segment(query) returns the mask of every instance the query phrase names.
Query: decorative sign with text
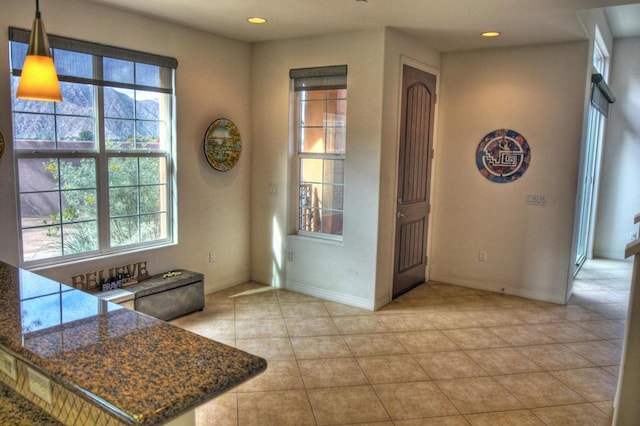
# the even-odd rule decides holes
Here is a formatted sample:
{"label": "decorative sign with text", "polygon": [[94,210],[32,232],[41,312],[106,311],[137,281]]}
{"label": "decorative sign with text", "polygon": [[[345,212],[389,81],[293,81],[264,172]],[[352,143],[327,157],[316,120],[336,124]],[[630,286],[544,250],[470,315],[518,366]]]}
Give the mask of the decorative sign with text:
{"label": "decorative sign with text", "polygon": [[94,271],[84,274],[75,275],[71,277],[73,287],[83,290],[93,291],[98,290],[106,291],[134,284],[149,277],[147,266],[147,260],[139,262],[112,268],[104,270]]}

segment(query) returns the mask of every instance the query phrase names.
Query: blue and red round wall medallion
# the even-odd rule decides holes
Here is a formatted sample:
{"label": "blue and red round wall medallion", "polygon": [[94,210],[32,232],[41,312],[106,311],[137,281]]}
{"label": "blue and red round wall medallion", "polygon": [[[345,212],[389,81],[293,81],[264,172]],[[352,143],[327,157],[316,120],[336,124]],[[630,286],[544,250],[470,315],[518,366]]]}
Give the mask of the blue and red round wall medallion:
{"label": "blue and red round wall medallion", "polygon": [[531,150],[525,138],[516,131],[507,129],[500,129],[491,132],[484,137],[479,144],[476,153],[476,164],[481,174],[487,179],[496,183],[506,183],[514,181],[521,177],[525,173],[529,166],[531,159]]}

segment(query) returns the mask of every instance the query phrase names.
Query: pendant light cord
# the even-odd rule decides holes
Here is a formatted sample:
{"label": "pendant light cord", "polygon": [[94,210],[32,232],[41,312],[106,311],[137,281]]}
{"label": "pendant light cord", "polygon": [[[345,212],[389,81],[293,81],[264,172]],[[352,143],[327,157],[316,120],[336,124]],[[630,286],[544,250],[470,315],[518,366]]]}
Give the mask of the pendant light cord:
{"label": "pendant light cord", "polygon": [[36,19],[40,19],[41,17],[40,11],[39,8],[39,0],[36,0]]}

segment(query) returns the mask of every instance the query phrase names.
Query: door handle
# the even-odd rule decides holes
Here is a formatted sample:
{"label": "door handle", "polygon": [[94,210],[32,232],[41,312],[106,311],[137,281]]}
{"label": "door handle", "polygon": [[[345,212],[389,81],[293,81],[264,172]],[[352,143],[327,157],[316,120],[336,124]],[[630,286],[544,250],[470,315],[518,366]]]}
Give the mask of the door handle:
{"label": "door handle", "polygon": [[404,214],[400,211],[398,211],[397,214],[397,218],[404,218],[407,216]]}

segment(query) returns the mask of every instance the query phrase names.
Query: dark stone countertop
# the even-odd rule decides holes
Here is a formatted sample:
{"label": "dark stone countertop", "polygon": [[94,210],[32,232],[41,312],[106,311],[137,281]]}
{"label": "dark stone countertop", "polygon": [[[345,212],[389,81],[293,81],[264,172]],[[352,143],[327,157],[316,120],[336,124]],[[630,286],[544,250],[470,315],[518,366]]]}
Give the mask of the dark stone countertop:
{"label": "dark stone countertop", "polygon": [[266,360],[179,328],[163,321],[121,307],[84,292],[24,270],[0,262],[0,347],[46,372],[48,376],[71,391],[89,398],[97,405],[129,424],[149,425],[165,422],[190,410],[265,370]]}
{"label": "dark stone countertop", "polygon": [[31,426],[35,425],[42,426],[62,426],[62,424],[35,405],[15,392],[4,384],[0,382],[0,420],[1,424],[15,426]]}

